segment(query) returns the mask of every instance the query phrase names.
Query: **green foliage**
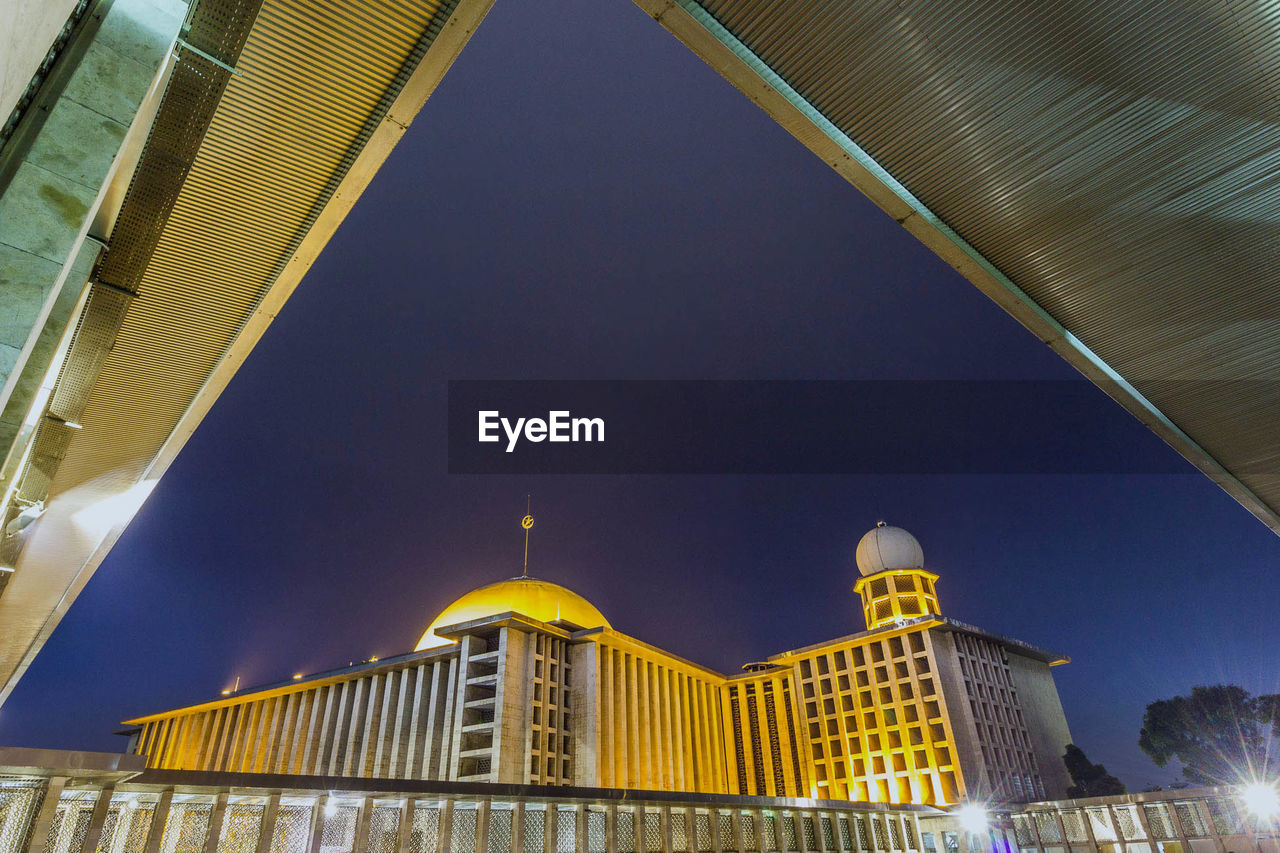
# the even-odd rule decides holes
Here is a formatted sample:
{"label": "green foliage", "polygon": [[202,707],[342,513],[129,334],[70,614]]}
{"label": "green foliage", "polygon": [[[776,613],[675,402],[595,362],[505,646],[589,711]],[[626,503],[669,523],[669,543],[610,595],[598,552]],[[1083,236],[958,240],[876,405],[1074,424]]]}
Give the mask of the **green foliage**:
{"label": "green foliage", "polygon": [[1108,773],[1103,765],[1092,763],[1077,745],[1068,744],[1063,759],[1073,783],[1068,789],[1067,793],[1069,798],[1078,798],[1108,796],[1126,793],[1126,788],[1120,780]]}
{"label": "green foliage", "polygon": [[1249,779],[1266,778],[1275,772],[1275,757],[1269,755],[1268,745],[1272,737],[1280,735],[1280,694],[1254,696],[1237,685],[1194,686],[1189,696],[1178,696],[1148,704],[1139,739],[1140,748],[1159,766],[1163,767],[1172,759],[1182,764],[1184,778],[1196,785],[1238,784]]}

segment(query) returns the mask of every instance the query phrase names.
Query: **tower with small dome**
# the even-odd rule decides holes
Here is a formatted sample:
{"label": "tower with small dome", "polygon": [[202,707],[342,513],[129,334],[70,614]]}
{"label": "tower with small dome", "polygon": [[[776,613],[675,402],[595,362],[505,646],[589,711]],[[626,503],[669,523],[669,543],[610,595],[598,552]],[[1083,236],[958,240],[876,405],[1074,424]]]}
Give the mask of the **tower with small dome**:
{"label": "tower with small dome", "polygon": [[862,537],[856,548],[855,557],[860,576],[853,588],[861,599],[866,627],[870,630],[923,617],[941,615],[935,586],[938,576],[924,569],[923,549],[917,539],[907,531],[881,521]]}

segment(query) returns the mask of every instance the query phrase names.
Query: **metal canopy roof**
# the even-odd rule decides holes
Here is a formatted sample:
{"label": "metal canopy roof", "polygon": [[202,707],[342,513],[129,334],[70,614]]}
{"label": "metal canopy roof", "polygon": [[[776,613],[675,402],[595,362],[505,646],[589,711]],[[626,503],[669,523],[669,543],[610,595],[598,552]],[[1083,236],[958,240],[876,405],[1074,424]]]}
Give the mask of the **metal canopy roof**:
{"label": "metal canopy roof", "polygon": [[[81,428],[68,433],[60,421],[45,443],[37,436],[32,468],[48,496],[47,510],[23,539],[10,581],[0,597],[0,703],[5,698],[141,504],[270,323],[483,18],[492,0],[360,0],[325,5],[299,0],[200,0],[193,12],[103,256],[94,274],[75,340],[92,340],[92,352],[77,363],[75,342],[52,399],[74,385]],[[113,296],[119,303],[97,313],[95,299]]]}
{"label": "metal canopy roof", "polygon": [[1280,277],[1275,264],[1280,244],[1280,9],[1262,2],[976,2],[972,0],[701,0],[636,0],[642,7],[908,229],[1210,476],[1273,530],[1280,532]]}

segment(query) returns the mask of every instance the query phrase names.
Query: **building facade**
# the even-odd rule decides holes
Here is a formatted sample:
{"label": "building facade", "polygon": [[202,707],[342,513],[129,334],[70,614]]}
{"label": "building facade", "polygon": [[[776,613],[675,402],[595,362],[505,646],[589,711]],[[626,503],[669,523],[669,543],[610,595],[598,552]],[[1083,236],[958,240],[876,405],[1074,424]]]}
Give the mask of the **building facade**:
{"label": "building facade", "polygon": [[905,530],[879,525],[858,545],[858,592],[867,630],[746,665],[742,674],[726,676],[617,631],[591,603],[564,587],[525,576],[467,593],[433,620],[412,653],[241,692],[208,703],[138,718],[130,751],[145,755],[148,768],[575,786],[941,806],[967,800],[1021,802],[1064,797],[1068,779],[1061,758],[1070,736],[1050,669],[1067,658],[943,616],[918,542]]}

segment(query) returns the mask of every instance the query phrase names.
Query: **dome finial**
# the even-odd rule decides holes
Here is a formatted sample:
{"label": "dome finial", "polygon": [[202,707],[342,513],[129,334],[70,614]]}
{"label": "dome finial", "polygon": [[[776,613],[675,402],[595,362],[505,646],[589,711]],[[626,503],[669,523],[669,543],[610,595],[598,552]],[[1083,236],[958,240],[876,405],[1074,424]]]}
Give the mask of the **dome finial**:
{"label": "dome finial", "polygon": [[531,513],[531,494],[527,494],[527,509],[526,514],[521,521],[521,525],[525,532],[524,555],[522,573],[521,578],[527,579],[528,575],[527,571],[528,555],[529,532],[534,524],[534,519]]}

